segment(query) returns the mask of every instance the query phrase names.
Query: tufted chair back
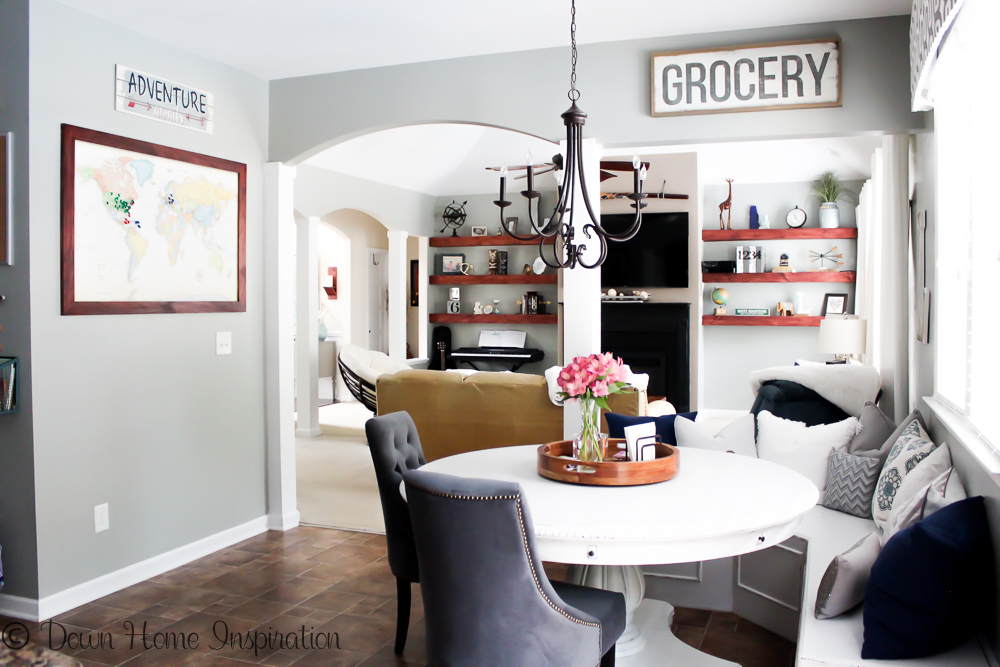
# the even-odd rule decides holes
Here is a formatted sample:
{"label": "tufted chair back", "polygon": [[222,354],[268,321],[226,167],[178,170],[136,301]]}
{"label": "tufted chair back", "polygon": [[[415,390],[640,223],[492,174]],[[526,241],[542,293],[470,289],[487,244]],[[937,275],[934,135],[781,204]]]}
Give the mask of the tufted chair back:
{"label": "tufted chair back", "polygon": [[621,597],[621,628],[602,637],[602,625],[597,618],[565,603],[549,581],[534,550],[534,529],[518,483],[462,478],[416,470],[404,474],[420,567],[421,585],[425,615],[427,656],[431,664],[469,667],[522,666],[596,666],[610,649],[624,626],[624,601]]}
{"label": "tufted chair back", "polygon": [[388,550],[388,559],[393,576],[412,582],[419,582],[419,573],[408,506],[400,491],[404,473],[426,464],[416,427],[408,413],[401,411],[369,419],[365,427],[368,442],[376,474],[384,517]]}

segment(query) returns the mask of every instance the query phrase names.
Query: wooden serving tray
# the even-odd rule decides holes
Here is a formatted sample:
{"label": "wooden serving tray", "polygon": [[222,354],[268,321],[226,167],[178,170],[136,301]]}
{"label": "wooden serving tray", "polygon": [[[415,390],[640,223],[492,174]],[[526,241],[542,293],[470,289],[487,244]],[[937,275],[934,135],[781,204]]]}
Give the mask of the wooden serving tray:
{"label": "wooden serving tray", "polygon": [[537,471],[541,476],[558,481],[577,484],[615,486],[630,486],[657,483],[671,479],[677,475],[679,468],[679,450],[671,445],[656,444],[656,459],[652,461],[636,462],[611,460],[614,454],[625,449],[625,439],[608,439],[607,456],[603,462],[582,462],[569,458],[573,453],[573,441],[567,440],[548,443],[538,447]]}

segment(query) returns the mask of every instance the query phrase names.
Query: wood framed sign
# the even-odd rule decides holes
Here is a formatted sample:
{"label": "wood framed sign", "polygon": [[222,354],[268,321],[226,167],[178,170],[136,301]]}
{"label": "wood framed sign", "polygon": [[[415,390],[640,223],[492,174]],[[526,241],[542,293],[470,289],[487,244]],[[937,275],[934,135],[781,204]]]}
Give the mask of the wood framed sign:
{"label": "wood framed sign", "polygon": [[842,82],[840,68],[841,42],[838,38],[707,49],[654,53],[651,57],[652,116],[664,116],[831,107],[842,106]]}
{"label": "wood framed sign", "polygon": [[62,315],[223,312],[246,312],[246,165],[235,162],[64,124],[62,130],[61,199],[62,245],[61,249]]}

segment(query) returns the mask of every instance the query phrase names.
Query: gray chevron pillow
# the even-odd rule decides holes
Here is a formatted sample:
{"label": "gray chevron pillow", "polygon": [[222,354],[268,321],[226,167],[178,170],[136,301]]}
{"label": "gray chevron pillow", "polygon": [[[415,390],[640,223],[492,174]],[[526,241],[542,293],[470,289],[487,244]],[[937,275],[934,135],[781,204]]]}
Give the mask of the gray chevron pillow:
{"label": "gray chevron pillow", "polygon": [[826,507],[864,518],[872,518],[872,500],[881,470],[881,460],[876,458],[852,455],[836,449],[830,453],[828,468],[827,484],[824,498],[821,504]]}

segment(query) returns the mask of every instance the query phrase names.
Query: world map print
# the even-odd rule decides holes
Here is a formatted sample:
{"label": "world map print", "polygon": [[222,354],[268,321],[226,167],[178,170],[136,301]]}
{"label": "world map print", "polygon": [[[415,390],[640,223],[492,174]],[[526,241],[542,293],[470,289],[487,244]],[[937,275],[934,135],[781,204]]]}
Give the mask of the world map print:
{"label": "world map print", "polygon": [[75,217],[75,301],[234,301],[238,299],[239,249],[238,202],[239,181],[236,173],[77,140],[75,148],[74,185]]}

